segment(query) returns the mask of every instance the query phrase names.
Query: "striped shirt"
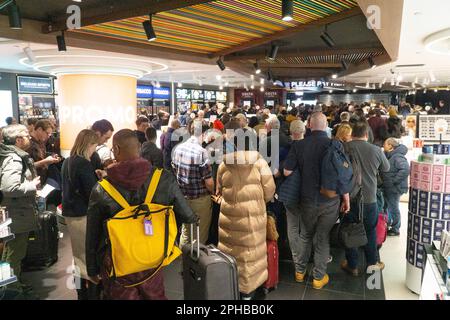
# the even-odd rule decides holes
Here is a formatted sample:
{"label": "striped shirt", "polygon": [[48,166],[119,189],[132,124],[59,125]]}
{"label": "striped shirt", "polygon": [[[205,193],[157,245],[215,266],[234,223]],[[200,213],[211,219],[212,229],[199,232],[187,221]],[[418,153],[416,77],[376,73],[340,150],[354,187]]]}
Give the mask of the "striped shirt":
{"label": "striped shirt", "polygon": [[172,159],[172,163],[178,183],[182,192],[187,199],[195,199],[209,194],[204,181],[205,180],[212,177],[212,172],[207,151],[201,146],[196,137],[191,137],[190,139],[176,147],[173,152]]}

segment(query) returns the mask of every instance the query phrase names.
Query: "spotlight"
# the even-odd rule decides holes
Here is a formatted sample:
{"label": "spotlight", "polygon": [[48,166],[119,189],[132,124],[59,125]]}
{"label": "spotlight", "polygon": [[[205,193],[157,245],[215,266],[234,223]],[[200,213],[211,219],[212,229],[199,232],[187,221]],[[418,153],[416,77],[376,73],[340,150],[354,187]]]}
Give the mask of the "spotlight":
{"label": "spotlight", "polygon": [[256,88],[255,87],[253,83],[250,87],[252,90]]}
{"label": "spotlight", "polygon": [[65,40],[64,31],[62,31],[61,34],[56,37],[57,38],[58,52],[67,51]]}
{"label": "spotlight", "polygon": [[400,74],[398,74],[397,79],[397,81],[402,81],[403,80],[403,76]]}
{"label": "spotlight", "polygon": [[393,77],[391,80],[391,86],[394,86],[395,84],[395,80]]}
{"label": "spotlight", "polygon": [[327,30],[327,26],[326,26],[324,31],[320,36],[324,43],[329,47],[333,47],[335,46],[335,42],[334,41],[328,33]]}
{"label": "spotlight", "polygon": [[264,87],[261,87],[260,90],[262,92],[266,91],[265,90]]}
{"label": "spotlight", "polygon": [[282,3],[282,20],[285,21],[292,21],[293,19],[293,0],[283,0]]}
{"label": "spotlight", "polygon": [[268,60],[274,61],[276,58],[278,52],[279,46],[277,45],[272,44],[270,52],[268,56],[267,57]]}
{"label": "spotlight", "polygon": [[221,84],[219,87],[219,90],[223,90],[223,86]]}
{"label": "spotlight", "polygon": [[203,81],[199,80],[198,84],[201,88],[202,84],[202,82]]}
{"label": "spotlight", "polygon": [[353,93],[356,93],[358,90],[357,89],[353,89]]}
{"label": "spotlight", "polygon": [[433,72],[433,71],[430,70],[429,73],[431,82],[436,82],[436,78]]}
{"label": "spotlight", "polygon": [[332,94],[333,92],[333,90],[329,90],[329,93]]}
{"label": "spotlight", "polygon": [[219,67],[222,70],[220,71],[224,71],[226,68],[225,63],[224,65],[223,59],[221,56],[216,62]]}
{"label": "spotlight", "polygon": [[264,78],[261,78],[260,80],[260,84],[262,84],[263,85],[265,81]]}
{"label": "spotlight", "polygon": [[36,61],[35,55],[34,54],[30,47],[25,47],[23,50],[29,61],[33,63]]}
{"label": "spotlight", "polygon": [[161,86],[159,81],[157,81],[156,84],[156,88],[160,88]]}
{"label": "spotlight", "polygon": [[22,23],[20,10],[15,1],[11,3],[8,9],[9,20],[10,28],[13,29],[22,29]]}
{"label": "spotlight", "polygon": [[366,85],[367,90],[369,87],[370,89],[370,84],[367,80]]}
{"label": "spotlight", "polygon": [[251,80],[254,80],[254,75],[252,75],[254,74],[250,75]]}
{"label": "spotlight", "polygon": [[178,82],[177,86],[179,87],[177,88],[181,88],[183,86],[181,82]]}
{"label": "spotlight", "polygon": [[145,21],[142,23],[147,37],[148,41],[153,41],[157,39],[156,35],[152,25],[152,15],[150,15],[150,19]]}
{"label": "spotlight", "polygon": [[434,92],[437,93],[438,91],[438,89],[435,89]]}
{"label": "spotlight", "polygon": [[261,73],[261,69],[257,60],[256,61],[254,64],[255,74],[259,74]]}
{"label": "spotlight", "polygon": [[374,61],[372,57],[369,57],[368,60],[369,64],[371,69],[373,69],[377,66]]}
{"label": "spotlight", "polygon": [[338,77],[338,75],[337,74],[333,74],[332,77],[332,79],[337,79]]}
{"label": "spotlight", "polygon": [[342,60],[341,63],[343,70],[348,70],[349,65],[348,64],[345,60]]}
{"label": "spotlight", "polygon": [[423,93],[426,94],[427,93],[427,89],[424,89]]}
{"label": "spotlight", "polygon": [[229,82],[227,82],[229,81],[225,82],[225,86],[228,87],[229,86]]}
{"label": "spotlight", "polygon": [[387,78],[385,78],[387,77],[383,78],[382,82],[383,86],[387,81]]}

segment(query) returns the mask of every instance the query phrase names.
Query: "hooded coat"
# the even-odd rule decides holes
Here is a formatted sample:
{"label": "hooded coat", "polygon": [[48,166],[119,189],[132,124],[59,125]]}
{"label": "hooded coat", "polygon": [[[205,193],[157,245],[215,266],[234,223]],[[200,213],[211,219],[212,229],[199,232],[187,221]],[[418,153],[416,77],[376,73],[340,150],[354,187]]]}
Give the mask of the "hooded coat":
{"label": "hooded coat", "polygon": [[383,188],[385,192],[392,193],[396,193],[403,194],[408,192],[408,178],[410,171],[409,164],[405,156],[407,154],[408,150],[406,146],[401,144],[395,149],[392,152],[386,153],[386,156],[389,161],[390,165],[390,171],[382,173],[383,181]]}
{"label": "hooded coat", "polygon": [[255,151],[238,151],[229,155],[235,160],[231,165],[227,159],[219,166],[217,178],[218,187],[223,199],[221,204],[219,222],[219,242],[218,249],[236,258],[238,268],[240,292],[248,294],[260,287],[268,278],[267,265],[266,228],[267,222],[266,203],[273,198],[275,191],[275,185],[273,177],[267,162]]}
{"label": "hooded coat", "polygon": [[1,164],[0,183],[0,188],[3,198],[2,205],[7,208],[10,219],[12,217],[11,232],[18,234],[32,231],[37,229],[36,208],[36,187],[32,180],[36,177],[33,162],[28,153],[14,146],[0,144],[0,160]]}

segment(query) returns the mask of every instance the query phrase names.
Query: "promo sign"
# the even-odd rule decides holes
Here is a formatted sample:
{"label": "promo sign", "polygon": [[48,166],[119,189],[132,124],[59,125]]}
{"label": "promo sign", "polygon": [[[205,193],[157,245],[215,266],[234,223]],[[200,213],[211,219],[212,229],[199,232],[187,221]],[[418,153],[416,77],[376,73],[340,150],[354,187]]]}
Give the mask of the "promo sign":
{"label": "promo sign", "polygon": [[53,83],[52,78],[31,77],[25,76],[18,76],[18,93],[25,93],[48,94],[53,94],[54,92],[53,87]]}
{"label": "promo sign", "polygon": [[148,99],[152,99],[153,97],[153,90],[152,86],[140,85],[138,85],[137,88],[137,98]]}

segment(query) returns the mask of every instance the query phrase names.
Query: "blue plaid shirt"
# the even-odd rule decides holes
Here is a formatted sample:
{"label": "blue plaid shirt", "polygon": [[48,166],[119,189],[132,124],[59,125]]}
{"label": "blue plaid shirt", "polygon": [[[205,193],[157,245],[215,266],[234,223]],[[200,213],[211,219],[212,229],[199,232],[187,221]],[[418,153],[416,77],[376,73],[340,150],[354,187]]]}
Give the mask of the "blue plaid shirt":
{"label": "blue plaid shirt", "polygon": [[178,183],[182,192],[187,199],[195,199],[209,194],[204,181],[205,180],[212,177],[212,172],[207,151],[201,146],[196,137],[192,137],[184,143],[177,145],[172,156],[172,163]]}

